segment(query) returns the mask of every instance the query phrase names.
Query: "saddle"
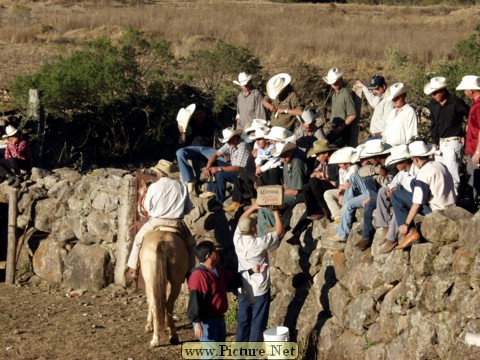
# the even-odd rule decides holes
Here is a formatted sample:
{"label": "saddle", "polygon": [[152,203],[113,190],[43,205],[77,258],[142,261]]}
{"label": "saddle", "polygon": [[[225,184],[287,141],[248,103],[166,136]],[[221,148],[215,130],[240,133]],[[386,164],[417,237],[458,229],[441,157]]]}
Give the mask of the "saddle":
{"label": "saddle", "polygon": [[181,234],[181,231],[177,228],[169,226],[162,225],[155,227],[156,228],[152,231],[162,231],[171,232],[179,234]]}

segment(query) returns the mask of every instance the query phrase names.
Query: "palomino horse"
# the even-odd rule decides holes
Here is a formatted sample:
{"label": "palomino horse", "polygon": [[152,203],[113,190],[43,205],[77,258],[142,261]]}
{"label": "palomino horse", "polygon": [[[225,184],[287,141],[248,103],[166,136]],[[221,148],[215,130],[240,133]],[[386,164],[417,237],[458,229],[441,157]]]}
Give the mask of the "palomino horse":
{"label": "palomino horse", "polygon": [[[179,340],[173,317],[174,304],[181,290],[181,287],[188,269],[188,252],[183,240],[175,233],[176,229],[162,226],[145,234],[140,253],[140,259],[141,269],[144,280],[148,306],[148,315],[145,330],[147,332],[153,331],[153,336],[149,346],[154,347],[160,345],[160,341],[164,335],[168,337],[171,344],[177,344]],[[166,329],[166,321],[168,325],[168,329]]]}

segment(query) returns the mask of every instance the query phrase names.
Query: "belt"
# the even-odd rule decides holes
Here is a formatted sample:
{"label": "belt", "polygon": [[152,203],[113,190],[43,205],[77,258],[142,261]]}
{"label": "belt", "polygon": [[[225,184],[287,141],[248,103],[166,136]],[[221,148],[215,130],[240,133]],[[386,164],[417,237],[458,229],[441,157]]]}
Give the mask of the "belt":
{"label": "belt", "polygon": [[175,221],[181,221],[184,219],[180,218],[167,218],[161,217],[163,218],[159,218],[160,220]]}
{"label": "belt", "polygon": [[447,138],[440,138],[440,141],[446,142],[459,141],[460,141],[461,138],[459,137],[451,137]]}

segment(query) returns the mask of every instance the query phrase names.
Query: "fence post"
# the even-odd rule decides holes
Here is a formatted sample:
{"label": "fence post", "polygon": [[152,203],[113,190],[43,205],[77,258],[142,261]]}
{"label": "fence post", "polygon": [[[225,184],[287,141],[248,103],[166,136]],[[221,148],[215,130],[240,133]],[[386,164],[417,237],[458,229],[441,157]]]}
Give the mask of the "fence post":
{"label": "fence post", "polygon": [[8,221],[8,239],[7,252],[6,273],[6,277],[5,279],[7,284],[14,284],[15,280],[15,271],[16,249],[17,210],[18,190],[12,188],[9,194]]}

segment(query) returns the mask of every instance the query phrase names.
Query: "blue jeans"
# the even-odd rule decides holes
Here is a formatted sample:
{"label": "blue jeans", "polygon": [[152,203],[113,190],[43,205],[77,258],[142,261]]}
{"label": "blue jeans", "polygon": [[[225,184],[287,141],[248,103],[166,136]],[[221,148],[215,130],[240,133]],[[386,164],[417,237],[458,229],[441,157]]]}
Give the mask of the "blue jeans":
{"label": "blue jeans", "polygon": [[189,182],[193,180],[195,176],[192,167],[187,160],[192,160],[192,163],[195,163],[199,161],[208,161],[213,154],[215,154],[217,150],[211,147],[203,146],[186,146],[188,147],[181,148],[176,151],[176,155],[178,164],[181,174],[182,180],[185,182]]}
{"label": "blue jeans", "polygon": [[237,319],[236,342],[259,342],[263,341],[263,333],[265,330],[267,325],[270,302],[270,291],[262,295],[254,297],[254,303],[250,304],[246,298],[240,293],[238,295],[238,312]]}
{"label": "blue jeans", "polygon": [[215,173],[215,178],[216,182],[214,184],[211,180],[207,189],[213,188],[215,195],[216,202],[223,206],[223,204],[226,198],[226,182],[234,183],[240,172],[241,171],[223,171]]}
{"label": "blue jeans", "polygon": [[203,336],[198,340],[201,342],[226,342],[226,326],[225,319],[223,316],[219,318],[211,318],[203,320],[201,322],[203,330]]}
{"label": "blue jeans", "polygon": [[351,187],[346,189],[344,195],[343,200],[343,204],[341,212],[341,219],[338,231],[338,235],[343,238],[347,238],[351,230],[353,222],[353,218],[356,210],[362,206],[362,202],[369,194],[369,192],[362,177],[355,173],[350,176]]}
{"label": "blue jeans", "polygon": [[[393,191],[391,198],[392,204],[394,211],[394,215],[397,221],[398,226],[405,224],[408,214],[413,204],[413,193],[403,189],[398,189]],[[423,205],[419,213],[425,215],[431,213],[431,209],[427,205]],[[413,222],[408,229],[414,227]],[[413,186],[415,180],[412,180],[412,188]]]}

